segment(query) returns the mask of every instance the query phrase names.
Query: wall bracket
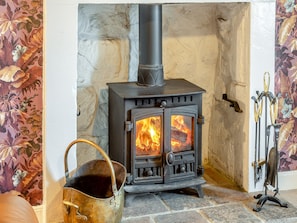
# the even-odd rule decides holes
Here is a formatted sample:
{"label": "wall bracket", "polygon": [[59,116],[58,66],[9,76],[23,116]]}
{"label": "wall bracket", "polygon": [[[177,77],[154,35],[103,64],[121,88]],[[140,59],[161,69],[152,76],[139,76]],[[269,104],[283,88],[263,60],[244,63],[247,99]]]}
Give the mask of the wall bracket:
{"label": "wall bracket", "polygon": [[243,111],[241,110],[239,105],[237,101],[229,99],[228,98],[227,94],[223,94],[222,97],[222,99],[227,101],[230,102],[230,107],[234,107],[235,112],[237,112],[242,113]]}

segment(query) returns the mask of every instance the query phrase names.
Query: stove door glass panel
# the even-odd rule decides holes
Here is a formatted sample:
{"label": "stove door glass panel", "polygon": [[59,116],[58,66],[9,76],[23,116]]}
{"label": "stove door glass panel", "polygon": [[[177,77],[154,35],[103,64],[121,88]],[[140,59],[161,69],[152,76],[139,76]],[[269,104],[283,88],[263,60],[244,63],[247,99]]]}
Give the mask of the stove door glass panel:
{"label": "stove door glass panel", "polygon": [[194,144],[194,118],[191,116],[183,115],[177,114],[179,115],[171,115],[171,126],[170,130],[171,134],[171,148],[172,152],[179,152],[184,151],[193,150]]}
{"label": "stove door glass panel", "polygon": [[151,155],[160,155],[161,153],[161,132],[163,127],[162,126],[161,116],[153,116],[145,118],[136,121],[136,131],[135,140],[136,152],[136,156]]}
{"label": "stove door glass panel", "polygon": [[132,158],[131,162],[132,168],[131,174],[134,183],[162,183],[164,179],[163,176],[163,141],[164,141],[162,132],[164,124],[164,109],[158,108],[141,108],[137,109],[131,109],[131,154]]}

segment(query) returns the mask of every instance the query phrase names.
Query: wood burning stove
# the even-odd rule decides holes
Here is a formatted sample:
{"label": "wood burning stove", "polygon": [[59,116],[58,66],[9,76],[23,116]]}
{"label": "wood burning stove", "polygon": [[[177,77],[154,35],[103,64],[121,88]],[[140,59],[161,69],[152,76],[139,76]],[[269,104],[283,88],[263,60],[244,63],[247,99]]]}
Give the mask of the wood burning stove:
{"label": "wood burning stove", "polygon": [[189,187],[196,187],[199,196],[203,196],[200,185],[205,182],[202,176],[203,172],[201,154],[201,127],[203,123],[202,108],[202,99],[203,89],[183,79],[173,79],[171,80],[165,80],[165,85],[161,86],[147,87],[138,85],[136,82],[114,83],[108,84],[109,88],[109,149],[111,159],[116,160],[126,166],[128,174],[125,189],[128,192],[149,192]]}
{"label": "wood burning stove", "polygon": [[128,174],[125,188],[126,192],[149,192],[189,187],[196,187],[199,196],[203,196],[201,185],[205,182],[202,176],[203,172],[201,154],[201,126],[203,122],[202,109],[202,99],[203,89],[183,79],[164,80],[163,76],[162,53],[162,5],[149,5],[139,5],[139,53],[138,82],[112,83],[108,84],[109,90],[109,147],[110,157],[126,166]]}

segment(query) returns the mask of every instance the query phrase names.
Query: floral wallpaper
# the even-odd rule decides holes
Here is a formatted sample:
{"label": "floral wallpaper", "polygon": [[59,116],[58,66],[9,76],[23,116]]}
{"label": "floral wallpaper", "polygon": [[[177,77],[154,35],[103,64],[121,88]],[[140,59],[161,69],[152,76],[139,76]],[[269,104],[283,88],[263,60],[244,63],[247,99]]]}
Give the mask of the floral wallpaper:
{"label": "floral wallpaper", "polygon": [[43,29],[43,0],[0,0],[0,194],[12,190],[17,190],[33,205],[38,205],[42,203],[42,99],[42,95]]}
{"label": "floral wallpaper", "polygon": [[280,171],[284,171],[297,170],[297,0],[277,0],[276,5],[276,42],[275,79],[275,94],[278,98],[278,122],[282,124],[280,131],[279,141],[280,157]]}

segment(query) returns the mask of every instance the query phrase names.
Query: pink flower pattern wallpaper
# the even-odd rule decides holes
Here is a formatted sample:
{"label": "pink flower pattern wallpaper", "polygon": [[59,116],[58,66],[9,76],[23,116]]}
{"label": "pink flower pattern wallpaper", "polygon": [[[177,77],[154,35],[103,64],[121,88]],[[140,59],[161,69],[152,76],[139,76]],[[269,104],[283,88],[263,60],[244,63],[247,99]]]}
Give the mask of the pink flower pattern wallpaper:
{"label": "pink flower pattern wallpaper", "polygon": [[276,26],[275,67],[275,94],[278,99],[278,122],[282,124],[280,130],[279,140],[280,158],[280,171],[286,171],[297,170],[297,0],[277,0],[276,5]]}
{"label": "pink flower pattern wallpaper", "polygon": [[43,36],[43,4],[42,0],[0,0],[0,194],[12,190],[18,191],[33,205],[37,205],[42,204],[42,128],[42,88]]}

